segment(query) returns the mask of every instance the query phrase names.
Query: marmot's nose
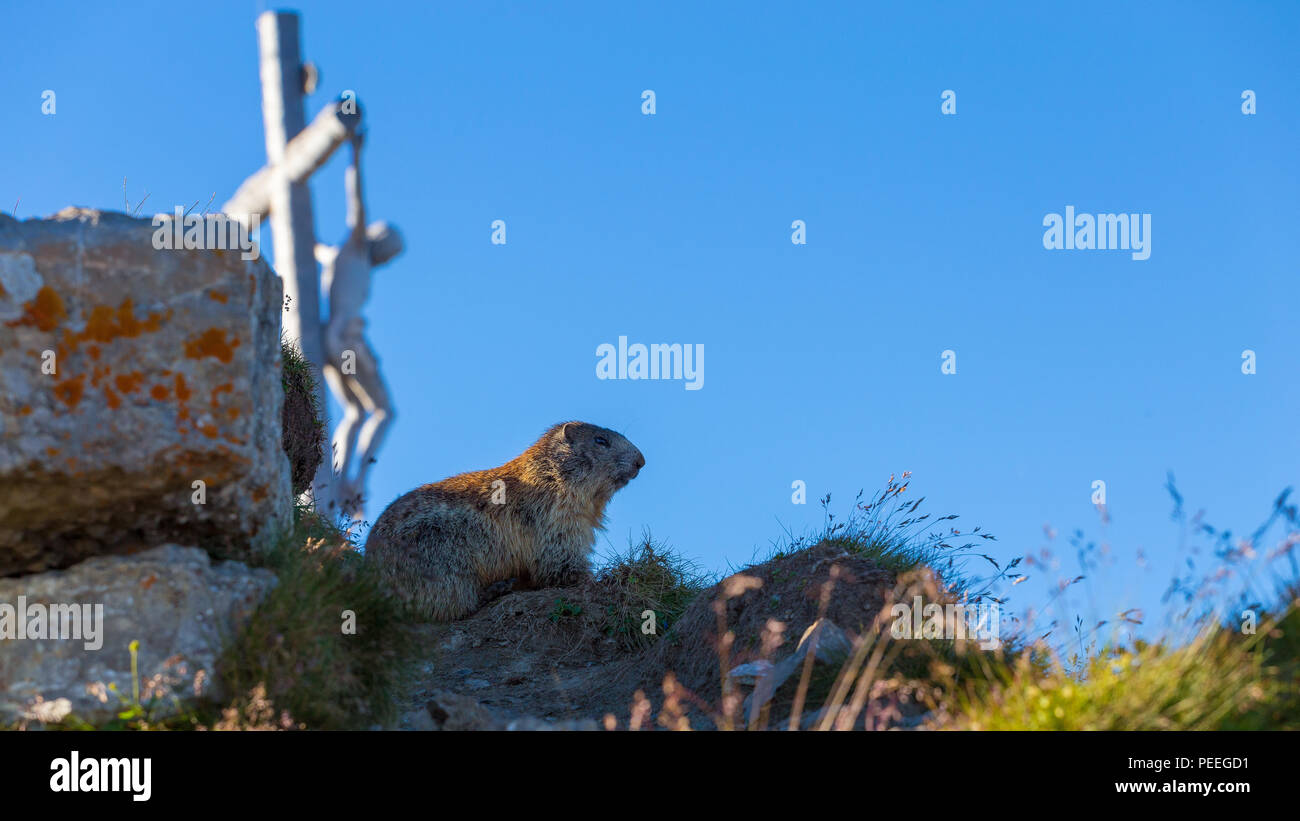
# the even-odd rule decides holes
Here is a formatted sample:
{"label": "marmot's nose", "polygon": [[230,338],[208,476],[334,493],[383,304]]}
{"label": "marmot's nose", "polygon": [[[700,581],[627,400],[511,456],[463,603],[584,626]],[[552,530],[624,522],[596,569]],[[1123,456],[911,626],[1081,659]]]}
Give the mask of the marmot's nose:
{"label": "marmot's nose", "polygon": [[645,459],[643,455],[638,451],[636,456],[635,463],[638,470],[644,467],[645,463]]}

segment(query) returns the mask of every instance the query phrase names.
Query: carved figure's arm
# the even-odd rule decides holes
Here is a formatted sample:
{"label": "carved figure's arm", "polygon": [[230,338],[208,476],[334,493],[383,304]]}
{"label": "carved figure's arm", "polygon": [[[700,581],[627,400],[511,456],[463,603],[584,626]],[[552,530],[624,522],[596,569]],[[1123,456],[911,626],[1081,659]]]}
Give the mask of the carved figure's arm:
{"label": "carved figure's arm", "polygon": [[351,233],[350,240],[364,244],[365,240],[366,222],[360,166],[360,157],[363,138],[361,132],[356,132],[352,138],[352,165],[346,170],[345,177],[347,204],[347,225]]}

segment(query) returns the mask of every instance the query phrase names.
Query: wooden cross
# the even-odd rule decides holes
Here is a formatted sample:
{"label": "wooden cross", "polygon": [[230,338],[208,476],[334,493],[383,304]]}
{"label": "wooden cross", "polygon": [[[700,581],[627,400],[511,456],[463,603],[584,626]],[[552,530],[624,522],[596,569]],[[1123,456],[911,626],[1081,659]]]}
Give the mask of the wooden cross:
{"label": "wooden cross", "polygon": [[[348,106],[338,101],[322,110],[309,126],[305,123],[304,98],[315,87],[315,68],[301,61],[299,16],[294,12],[266,11],[257,18],[267,165],[248,178],[221,210],[231,218],[250,224],[254,215],[270,217],[275,254],[275,266],[282,279],[287,306],[282,328],[287,339],[297,342],[313,371],[319,407],[330,430],[322,373],[323,351],[320,298],[310,178],[361,125],[361,112],[353,100]],[[311,494],[319,510],[328,511],[335,507],[332,458],[325,456],[312,483]]]}

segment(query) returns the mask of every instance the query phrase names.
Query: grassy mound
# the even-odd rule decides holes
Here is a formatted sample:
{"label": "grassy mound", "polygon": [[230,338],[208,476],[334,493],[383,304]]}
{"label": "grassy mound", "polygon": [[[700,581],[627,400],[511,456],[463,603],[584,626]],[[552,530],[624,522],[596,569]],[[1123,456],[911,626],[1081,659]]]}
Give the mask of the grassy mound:
{"label": "grassy mound", "polygon": [[[803,634],[820,619],[827,619],[844,631],[854,650],[842,666],[810,664],[780,689],[755,727],[799,724],[804,717],[851,707],[858,718],[867,713],[886,722],[914,716],[935,680],[946,677],[987,687],[991,676],[984,653],[972,652],[974,641],[958,639],[893,640],[890,636],[891,605],[921,595],[929,603],[975,603],[988,594],[989,582],[974,585],[963,571],[968,559],[978,558],[977,545],[993,537],[976,529],[963,544],[947,516],[935,519],[919,511],[922,500],[904,500],[906,474],[865,502],[859,494],[850,517],[838,523],[828,510],[826,526],[818,533],[789,541],[767,556],[694,595],[666,635],[628,670],[626,681],[645,692],[664,693],[661,726],[744,727],[739,708],[744,693],[727,676],[737,665],[779,661],[794,651]],[[1012,642],[1000,655],[1020,653]],[[994,579],[1006,574],[998,567]]]}
{"label": "grassy mound", "polygon": [[309,729],[364,729],[393,722],[398,713],[400,699],[408,686],[421,648],[416,631],[420,619],[389,593],[378,574],[340,531],[307,507],[295,512],[295,527],[262,562],[277,574],[279,582],[224,653],[217,670],[227,693],[242,694],[233,706],[242,711],[259,698],[290,714],[294,722]]}
{"label": "grassy mound", "polygon": [[[640,687],[631,713],[642,712],[637,726],[746,728],[863,729],[923,725],[932,729],[1081,730],[1300,729],[1300,587],[1292,576],[1271,613],[1263,612],[1254,628],[1224,622],[1208,607],[1179,638],[1089,648],[1089,657],[1062,660],[1045,635],[1031,644],[1003,635],[1001,649],[986,649],[971,639],[894,639],[891,630],[890,606],[920,597],[927,603],[995,601],[994,584],[1019,581],[1018,560],[1003,568],[977,548],[988,535],[972,530],[965,544],[955,545],[961,532],[917,512],[921,502],[900,501],[906,485],[892,480],[886,488],[838,524],[829,513],[824,531],[791,542],[697,595],[663,641],[648,651],[631,679]],[[852,642],[845,661],[836,664],[806,663],[757,715],[740,710],[746,689],[726,676],[737,664],[786,658],[806,628],[822,617],[832,620]],[[1296,510],[1281,505],[1268,524],[1284,518],[1290,525],[1271,557],[1289,556],[1300,540]],[[1228,564],[1251,551],[1202,523],[1200,530],[1223,541],[1215,552]],[[983,558],[995,571],[982,581],[971,581],[969,561]],[[1179,589],[1200,595],[1205,592],[1188,580],[1180,580]],[[1222,580],[1226,567],[1216,567],[1206,579]],[[1258,547],[1266,527],[1250,538]]]}

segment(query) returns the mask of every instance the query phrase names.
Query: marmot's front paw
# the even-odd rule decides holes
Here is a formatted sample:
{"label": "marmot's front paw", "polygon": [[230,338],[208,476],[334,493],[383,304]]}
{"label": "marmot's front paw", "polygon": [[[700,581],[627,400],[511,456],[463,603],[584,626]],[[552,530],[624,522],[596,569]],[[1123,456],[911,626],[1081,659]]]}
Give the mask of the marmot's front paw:
{"label": "marmot's front paw", "polygon": [[591,573],[589,569],[576,568],[572,569],[555,569],[548,571],[543,571],[538,574],[538,586],[545,588],[580,586],[586,580],[591,578]]}
{"label": "marmot's front paw", "polygon": [[579,569],[565,572],[556,586],[565,587],[574,587],[581,586],[592,580],[593,576],[590,570],[586,569]]}
{"label": "marmot's front paw", "polygon": [[481,604],[485,604],[503,596],[511,592],[515,589],[518,582],[518,578],[511,578],[489,584],[483,591],[480,597]]}

